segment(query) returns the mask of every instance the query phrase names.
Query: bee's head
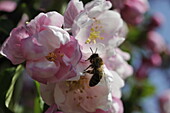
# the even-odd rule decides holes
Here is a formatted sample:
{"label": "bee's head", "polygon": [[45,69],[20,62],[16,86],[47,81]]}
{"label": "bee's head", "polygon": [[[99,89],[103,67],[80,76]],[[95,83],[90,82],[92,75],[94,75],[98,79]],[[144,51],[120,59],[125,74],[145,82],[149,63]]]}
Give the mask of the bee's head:
{"label": "bee's head", "polygon": [[96,53],[93,54],[87,59],[90,60],[91,64],[95,58],[99,57],[100,56]]}
{"label": "bee's head", "polygon": [[93,53],[93,51],[90,47],[91,52],[92,50],[92,55],[85,61],[90,60],[91,64],[95,58],[99,57],[100,56],[96,53],[97,51],[97,47],[95,53]]}

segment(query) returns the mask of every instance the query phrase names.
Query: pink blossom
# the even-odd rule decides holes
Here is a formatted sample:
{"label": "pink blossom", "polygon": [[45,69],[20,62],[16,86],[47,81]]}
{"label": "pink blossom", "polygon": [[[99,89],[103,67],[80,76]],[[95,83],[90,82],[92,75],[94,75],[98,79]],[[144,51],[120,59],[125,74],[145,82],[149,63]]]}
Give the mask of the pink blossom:
{"label": "pink blossom", "polygon": [[155,66],[160,66],[162,63],[162,59],[160,54],[158,53],[153,53],[150,58],[151,62],[152,65]]}
{"label": "pink blossom", "polygon": [[160,101],[159,105],[160,103],[161,113],[169,113],[170,111],[170,90],[168,90],[164,92],[163,93],[159,98],[159,103]]}
{"label": "pink blossom", "polygon": [[165,52],[166,47],[166,43],[164,41],[162,36],[158,33],[154,31],[151,31],[147,33],[147,47],[154,52],[159,53],[163,52],[164,50]]}
{"label": "pink blossom", "polygon": [[150,22],[147,29],[149,30],[149,31],[161,26],[163,24],[164,20],[164,16],[160,13],[156,13],[152,15],[150,21]]}
{"label": "pink blossom", "polygon": [[83,9],[84,11],[83,3],[81,1],[77,0],[71,0],[68,4],[67,8],[64,14],[64,27],[67,28],[71,28],[75,18]]}
{"label": "pink blossom", "polygon": [[[79,78],[78,81],[68,81],[56,83],[53,87],[55,88],[51,91],[49,91],[51,87],[47,85],[41,85],[41,91],[42,97],[45,102],[47,101],[49,105],[53,105],[55,100],[55,104],[58,106],[58,110],[59,109],[65,113],[89,113],[94,112],[98,109],[102,109],[105,111],[109,110],[111,107],[111,111],[115,111],[112,113],[117,113],[119,112],[115,112],[118,108],[119,110],[119,104],[120,103],[116,104],[118,101],[112,98],[112,96],[117,97],[115,98],[120,98],[120,89],[123,85],[123,81],[121,79],[115,72],[111,72],[105,68],[104,69],[105,74],[102,78],[102,79],[99,84],[94,87],[89,87],[89,79],[90,79],[92,75],[88,74],[87,74],[84,76],[80,76],[80,80]],[[43,92],[48,90],[47,95],[44,95]],[[117,105],[115,106],[114,106],[115,104]],[[52,98],[54,99],[49,99]],[[51,102],[49,101],[52,100]]]}
{"label": "pink blossom", "polygon": [[75,73],[74,66],[77,64],[81,57],[81,53],[79,49],[79,46],[76,40],[72,37],[70,38],[69,34],[67,32],[60,28],[62,25],[64,20],[63,19],[62,15],[61,15],[56,12],[50,12],[46,14],[42,13],[41,13],[28,23],[27,25],[16,28],[12,31],[10,36],[3,45],[1,50],[1,54],[5,56],[11,60],[13,64],[18,64],[23,62],[26,61],[26,69],[30,76],[34,79],[42,83],[55,82],[59,80],[63,80],[68,79],[74,76],[76,76],[76,71]]}
{"label": "pink blossom", "polygon": [[4,0],[0,1],[0,11],[11,12],[15,10],[17,6],[16,2],[11,0]]}
{"label": "pink blossom", "polygon": [[[123,22],[119,14],[119,13],[108,9],[111,8],[111,4],[109,1],[101,0],[95,0],[91,2],[90,2],[85,5],[85,9],[75,18],[74,23],[72,27],[72,31],[73,35],[83,47],[82,46],[82,50],[93,46],[98,43],[103,43],[101,44],[107,45],[110,40],[116,38],[114,37],[119,37],[118,34],[119,34],[121,29],[123,26]],[[119,41],[117,40],[115,39],[115,41]],[[121,36],[120,40],[122,38]]]}
{"label": "pink blossom", "polygon": [[108,68],[108,69],[116,71],[121,77],[121,78],[125,79],[133,74],[133,70],[132,66],[127,63],[127,60],[130,60],[130,55],[128,53],[124,52],[119,49],[116,49],[116,54],[115,54],[111,56],[106,55],[106,58],[104,58],[104,61],[106,65]]}
{"label": "pink blossom", "polygon": [[[36,59],[48,54],[50,52],[54,50],[55,48],[60,46],[60,43],[64,44],[69,41],[69,34],[60,28],[63,22],[63,17],[59,14],[56,12],[50,12],[46,14],[42,13],[41,13],[34,19],[29,23],[27,25],[15,28],[11,31],[10,35],[7,39],[2,46],[0,53],[5,56],[12,61],[13,64],[18,64],[24,62],[25,60]],[[59,19],[54,19],[57,17]],[[51,38],[46,38],[46,37],[50,37]]]}
{"label": "pink blossom", "polygon": [[123,19],[128,23],[134,25],[141,23],[143,20],[144,13],[147,11],[149,6],[148,7],[148,3],[147,0],[126,0],[126,1],[123,8],[121,10],[121,14]]}
{"label": "pink blossom", "polygon": [[78,62],[79,61],[81,57],[81,53],[79,49],[79,46],[77,42],[74,38],[70,38],[72,39],[67,43],[65,45],[61,45],[60,48],[55,49],[54,51],[50,53],[46,56],[44,58],[37,60],[31,60],[27,61],[26,66],[27,71],[32,78],[42,83],[55,82],[65,80],[73,77],[76,76],[76,72],[75,67]]}

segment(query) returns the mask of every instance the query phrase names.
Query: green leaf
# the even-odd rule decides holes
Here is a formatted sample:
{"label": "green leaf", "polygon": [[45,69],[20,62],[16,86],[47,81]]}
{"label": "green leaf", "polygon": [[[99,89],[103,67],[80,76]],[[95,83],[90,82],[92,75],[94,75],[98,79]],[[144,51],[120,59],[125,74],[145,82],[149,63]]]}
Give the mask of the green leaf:
{"label": "green leaf", "polygon": [[0,85],[1,83],[0,87],[1,91],[0,89],[0,112],[3,113],[11,113],[11,111],[5,106],[6,94],[10,86],[13,76],[15,73],[15,68],[13,67],[11,68],[7,68],[7,69],[0,72]]}
{"label": "green leaf", "polygon": [[16,69],[15,73],[12,79],[12,81],[8,90],[6,94],[6,99],[5,104],[8,108],[11,101],[12,95],[13,95],[14,87],[19,76],[20,74],[21,76],[21,72],[22,73],[24,68],[23,67],[22,65],[19,65]]}
{"label": "green leaf", "polygon": [[145,97],[153,95],[155,92],[155,86],[152,84],[147,80],[146,79],[143,83],[143,91],[141,93],[141,97]]}
{"label": "green leaf", "polygon": [[42,113],[43,109],[44,103],[40,95],[40,85],[36,80],[35,83],[37,91],[37,95],[34,101],[34,113]]}

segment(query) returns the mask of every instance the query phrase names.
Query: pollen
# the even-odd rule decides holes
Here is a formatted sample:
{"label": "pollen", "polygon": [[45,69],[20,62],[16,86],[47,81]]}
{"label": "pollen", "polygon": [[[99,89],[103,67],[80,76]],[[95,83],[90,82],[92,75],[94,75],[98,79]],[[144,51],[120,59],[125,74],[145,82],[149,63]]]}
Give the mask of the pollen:
{"label": "pollen", "polygon": [[50,52],[52,53],[49,53],[46,57],[47,60],[51,61],[55,61],[57,57],[57,56],[54,52]]}
{"label": "pollen", "polygon": [[73,91],[73,93],[84,93],[84,89],[86,88],[87,85],[88,87],[87,80],[88,82],[87,78],[84,77],[82,75],[78,81],[67,81],[66,83],[69,88],[69,91]]}
{"label": "pollen", "polygon": [[90,44],[91,43],[96,44],[96,40],[98,39],[103,40],[104,38],[105,37],[101,37],[101,33],[102,33],[105,31],[101,28],[103,27],[99,24],[101,24],[99,20],[96,20],[94,17],[94,23],[92,25],[92,27],[91,27],[89,36],[85,42],[85,44]]}
{"label": "pollen", "polygon": [[64,55],[65,54],[57,53],[59,54],[52,52],[50,53],[46,56],[45,56],[47,60],[52,61],[50,62],[54,61],[52,62],[56,61],[57,57],[63,57]]}

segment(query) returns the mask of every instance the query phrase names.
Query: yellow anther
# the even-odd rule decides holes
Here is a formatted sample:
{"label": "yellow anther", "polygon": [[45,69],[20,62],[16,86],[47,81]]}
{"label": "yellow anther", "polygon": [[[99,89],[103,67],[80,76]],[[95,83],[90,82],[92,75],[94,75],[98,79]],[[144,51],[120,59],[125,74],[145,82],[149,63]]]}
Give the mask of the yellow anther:
{"label": "yellow anther", "polygon": [[91,41],[91,39],[87,39],[85,43],[85,44],[89,44]]}
{"label": "yellow anther", "polygon": [[65,56],[63,55],[65,54],[60,54],[61,57]]}
{"label": "yellow anther", "polygon": [[100,37],[101,40],[105,39],[103,38],[105,37]]}
{"label": "yellow anther", "polygon": [[93,43],[96,44],[96,40],[93,40]]}
{"label": "yellow anther", "polygon": [[55,61],[57,57],[57,56],[54,52],[50,52],[52,53],[49,53],[46,57],[47,60],[51,61]]}
{"label": "yellow anther", "polygon": [[61,53],[57,54],[53,52],[52,52],[50,53],[46,56],[45,56],[47,60],[52,61],[56,61],[56,60],[58,56],[63,57],[65,55],[63,54],[59,54]]}
{"label": "yellow anther", "polygon": [[104,38],[105,37],[101,37],[101,33],[105,32],[104,31],[103,29],[102,31],[102,26],[97,25],[100,24],[101,24],[99,20],[94,19],[95,21],[92,25],[92,26],[90,30],[90,34],[88,38],[85,42],[85,44],[94,43],[95,44],[97,39],[99,39],[103,40]]}

